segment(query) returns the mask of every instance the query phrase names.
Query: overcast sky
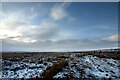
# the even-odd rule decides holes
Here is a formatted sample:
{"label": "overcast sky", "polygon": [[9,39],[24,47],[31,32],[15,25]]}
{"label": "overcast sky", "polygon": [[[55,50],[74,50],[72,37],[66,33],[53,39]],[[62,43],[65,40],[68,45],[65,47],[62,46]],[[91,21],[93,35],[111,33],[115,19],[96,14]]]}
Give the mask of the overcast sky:
{"label": "overcast sky", "polygon": [[52,2],[46,3],[48,2],[41,2],[33,3],[27,2],[21,3],[23,2],[19,2],[17,3],[2,3],[2,21],[0,35],[0,39],[2,39],[2,50],[5,51],[70,51],[89,50],[94,49],[109,48],[113,48],[118,46],[118,3],[116,2],[110,2],[102,3],[96,2],[86,3],[81,2],[73,3],[65,3],[57,2],[59,3]]}

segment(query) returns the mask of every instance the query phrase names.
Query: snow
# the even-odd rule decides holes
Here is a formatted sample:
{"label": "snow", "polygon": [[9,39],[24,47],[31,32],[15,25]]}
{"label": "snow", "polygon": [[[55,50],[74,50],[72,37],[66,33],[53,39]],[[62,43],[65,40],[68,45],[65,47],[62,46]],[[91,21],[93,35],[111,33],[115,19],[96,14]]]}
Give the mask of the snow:
{"label": "snow", "polygon": [[[35,62],[34,63],[19,61],[21,62],[13,62],[6,60],[5,59],[2,63],[4,64],[2,64],[3,68],[3,70],[4,71],[0,72],[1,75],[2,73],[2,78],[33,78],[40,77],[40,73],[41,75],[45,69],[46,71],[47,66],[51,66],[53,64],[50,62],[46,62],[49,64],[47,65],[42,64],[44,63],[39,64]],[[30,59],[29,61],[31,61]]]}
{"label": "snow", "polygon": [[[70,57],[64,60],[68,60],[68,64],[70,64],[64,68],[63,69],[63,70],[57,73],[53,78],[85,78],[83,77],[88,78],[115,78],[119,79],[120,77],[119,62],[120,60],[109,59],[105,58],[100,58],[95,56],[89,55],[81,57],[76,57],[76,56],[72,54],[73,55],[67,56]],[[10,61],[9,59],[7,60],[0,60],[0,61],[2,64],[3,71],[0,71],[0,76],[3,78],[36,78],[36,77],[40,78],[42,73],[43,73],[45,69],[46,71],[46,68],[53,65],[53,64],[58,62],[60,60],[52,60],[51,62],[47,61],[47,56],[43,58],[39,58],[42,56],[38,56],[38,60],[34,55],[33,59],[32,57],[28,57],[26,58],[21,61]],[[40,60],[44,61],[42,63],[38,63],[39,60],[40,62]],[[53,59],[56,57],[51,57],[51,56],[48,58]],[[34,60],[36,61],[31,63],[31,61],[34,61]],[[73,58],[73,60],[72,60],[69,58]],[[26,60],[29,62],[24,62]],[[47,63],[46,65],[43,63]]]}
{"label": "snow", "polygon": [[[83,76],[87,78],[90,78],[89,75],[93,76],[95,78],[111,78],[109,77],[116,78],[120,78],[120,74],[119,76],[120,71],[118,65],[119,60],[118,62],[118,60],[110,59],[99,58],[95,56],[94,57],[91,55],[87,55],[89,56],[85,56],[81,58],[75,58],[74,57],[75,61],[69,61],[69,67],[68,72],[69,70],[68,74],[72,72],[74,73],[72,74],[74,77],[75,78],[79,78],[81,77],[80,75],[82,71]],[[63,71],[54,76],[56,78],[61,77],[59,78],[63,77],[65,70],[63,69]],[[75,63],[76,61],[80,61],[76,63]],[[78,70],[82,70],[81,72]]]}

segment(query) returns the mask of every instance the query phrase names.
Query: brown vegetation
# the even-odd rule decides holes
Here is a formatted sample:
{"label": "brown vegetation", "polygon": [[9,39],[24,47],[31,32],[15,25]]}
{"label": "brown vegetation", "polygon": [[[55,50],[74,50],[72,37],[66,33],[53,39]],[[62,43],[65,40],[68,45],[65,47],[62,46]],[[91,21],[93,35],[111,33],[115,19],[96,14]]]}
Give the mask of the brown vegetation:
{"label": "brown vegetation", "polygon": [[84,53],[76,54],[77,57],[82,57],[88,55],[96,56],[100,58],[110,58],[118,60],[120,60],[120,54],[118,53],[113,52],[115,53],[110,52],[112,53],[94,53],[90,52],[88,53]]}
{"label": "brown vegetation", "polygon": [[42,75],[43,78],[53,78],[53,76],[54,76],[59,72],[63,69],[62,68],[68,65],[68,62],[64,60],[62,60],[58,63],[56,63],[54,64],[45,71]]}

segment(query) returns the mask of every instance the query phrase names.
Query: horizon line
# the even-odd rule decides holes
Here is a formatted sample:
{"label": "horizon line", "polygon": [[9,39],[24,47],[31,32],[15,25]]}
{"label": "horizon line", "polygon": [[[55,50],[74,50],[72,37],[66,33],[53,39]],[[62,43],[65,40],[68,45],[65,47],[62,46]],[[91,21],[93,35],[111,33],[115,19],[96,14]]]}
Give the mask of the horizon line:
{"label": "horizon line", "polygon": [[11,51],[13,50],[9,51],[11,50],[7,51],[0,51],[1,52],[81,52],[92,51],[96,51],[105,50],[114,49],[118,49],[119,51],[120,48],[119,47],[117,48],[110,48],[98,49],[85,50],[80,50],[68,51]]}

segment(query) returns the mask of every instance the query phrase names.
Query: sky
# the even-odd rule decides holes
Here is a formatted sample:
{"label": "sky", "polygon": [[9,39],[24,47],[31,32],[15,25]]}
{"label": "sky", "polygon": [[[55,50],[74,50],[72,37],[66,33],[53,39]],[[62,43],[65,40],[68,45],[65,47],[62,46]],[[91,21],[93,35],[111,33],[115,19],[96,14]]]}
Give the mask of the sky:
{"label": "sky", "polygon": [[2,41],[2,51],[31,51],[35,52],[42,51],[78,51],[98,49],[111,48],[118,47],[118,3],[116,2],[3,2],[2,4],[1,21],[0,38]]}

